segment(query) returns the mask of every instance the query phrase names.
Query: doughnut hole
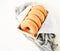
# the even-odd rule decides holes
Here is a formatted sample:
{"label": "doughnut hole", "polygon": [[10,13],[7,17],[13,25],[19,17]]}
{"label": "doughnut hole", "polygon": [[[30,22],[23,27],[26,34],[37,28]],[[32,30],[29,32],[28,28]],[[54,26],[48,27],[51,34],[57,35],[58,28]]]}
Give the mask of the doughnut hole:
{"label": "doughnut hole", "polygon": [[29,27],[25,27],[25,29],[27,32],[31,29]]}

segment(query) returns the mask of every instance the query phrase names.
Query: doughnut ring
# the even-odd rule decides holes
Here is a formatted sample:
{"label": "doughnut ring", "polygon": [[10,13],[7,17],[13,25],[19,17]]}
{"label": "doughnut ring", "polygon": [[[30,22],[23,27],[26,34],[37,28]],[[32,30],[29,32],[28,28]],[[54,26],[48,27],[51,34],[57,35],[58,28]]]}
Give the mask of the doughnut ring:
{"label": "doughnut ring", "polygon": [[33,15],[29,15],[24,19],[30,19],[36,23],[39,29],[41,26],[41,22],[39,18],[37,16]]}
{"label": "doughnut ring", "polygon": [[41,23],[44,21],[44,14],[40,11],[36,9],[34,9],[30,11],[28,15],[32,15],[32,14],[36,16],[40,19]]}
{"label": "doughnut ring", "polygon": [[37,31],[38,31],[38,27],[37,26],[32,20],[27,19],[25,20],[21,23],[21,29],[27,32],[32,34],[33,36],[36,35]]}
{"label": "doughnut ring", "polygon": [[45,16],[46,17],[48,12],[47,11],[44,7],[40,5],[35,5],[37,6],[33,6],[32,9],[36,9],[41,11]]}

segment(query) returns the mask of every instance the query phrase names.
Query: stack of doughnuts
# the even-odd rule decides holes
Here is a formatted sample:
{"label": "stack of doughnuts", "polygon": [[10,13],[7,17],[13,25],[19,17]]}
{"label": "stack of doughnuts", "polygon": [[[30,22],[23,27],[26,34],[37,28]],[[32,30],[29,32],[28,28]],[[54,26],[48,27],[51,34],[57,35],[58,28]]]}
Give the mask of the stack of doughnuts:
{"label": "stack of doughnuts", "polygon": [[21,23],[20,26],[21,29],[26,32],[31,34],[31,35],[35,36],[40,28],[41,28],[42,24],[44,21],[47,15],[47,11],[43,6],[39,5],[34,5],[36,6],[32,6],[31,10],[29,11],[27,15]]}

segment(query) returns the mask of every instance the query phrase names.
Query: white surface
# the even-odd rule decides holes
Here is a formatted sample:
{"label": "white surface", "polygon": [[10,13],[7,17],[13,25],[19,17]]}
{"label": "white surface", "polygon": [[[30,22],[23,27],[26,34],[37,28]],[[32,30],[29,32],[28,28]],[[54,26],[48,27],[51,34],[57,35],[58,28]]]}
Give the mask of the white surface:
{"label": "white surface", "polygon": [[[18,5],[23,2],[22,1],[24,2],[31,1],[31,0],[0,0],[0,51],[41,51],[35,46],[35,44],[33,44],[33,42],[31,42],[25,38],[26,38],[22,35],[22,33],[17,29],[18,24],[17,23],[16,19],[15,19],[15,9],[17,5]],[[59,6],[60,5],[60,1],[59,0],[42,0],[43,2],[42,4],[46,5],[46,6],[48,6],[47,8],[50,10],[51,10],[53,16],[53,14],[56,20],[56,23],[57,23],[57,28],[55,32],[56,33],[56,39],[55,39],[57,44],[58,43],[59,45],[58,48],[56,49],[56,51],[60,51],[59,47],[60,48],[60,39],[59,39],[60,38],[60,35],[59,32],[60,32],[60,6]],[[35,0],[32,0],[35,1]],[[37,1],[37,0],[36,0]],[[48,5],[49,5],[49,6]]]}

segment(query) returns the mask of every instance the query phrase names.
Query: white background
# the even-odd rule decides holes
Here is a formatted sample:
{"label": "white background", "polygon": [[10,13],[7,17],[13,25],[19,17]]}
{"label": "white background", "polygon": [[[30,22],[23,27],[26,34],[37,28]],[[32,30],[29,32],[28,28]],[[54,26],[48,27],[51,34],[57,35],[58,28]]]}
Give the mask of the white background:
{"label": "white background", "polygon": [[[30,1],[32,0],[1,0],[0,1],[0,51],[40,51],[33,42],[31,42],[25,38],[22,34],[17,28],[18,24],[17,26],[17,22],[15,18],[15,10],[16,6],[23,2]],[[43,4],[47,4],[47,5],[51,6],[51,9],[54,9],[54,13],[53,13],[56,19],[57,24],[57,28],[55,34],[56,32],[56,40],[55,38],[56,42],[57,44],[58,42],[59,45],[57,49],[56,50],[56,51],[60,51],[59,47],[60,49],[60,43],[59,43],[60,41],[60,1],[58,0],[41,0],[45,3]],[[40,1],[38,0],[37,0],[35,1]],[[34,1],[36,0],[33,0]]]}

